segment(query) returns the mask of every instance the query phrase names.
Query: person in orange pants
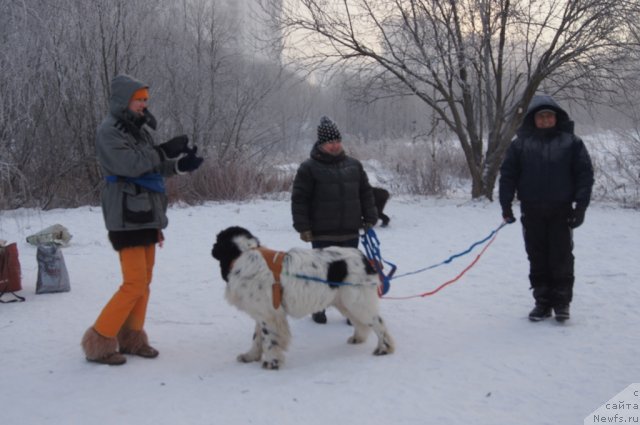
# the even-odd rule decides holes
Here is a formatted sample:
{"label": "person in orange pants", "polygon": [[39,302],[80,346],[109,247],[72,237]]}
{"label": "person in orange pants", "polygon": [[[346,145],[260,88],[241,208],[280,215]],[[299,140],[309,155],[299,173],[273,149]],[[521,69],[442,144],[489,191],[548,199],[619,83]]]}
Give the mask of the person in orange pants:
{"label": "person in orange pants", "polygon": [[126,324],[126,328],[139,331],[143,329],[150,292],[150,287],[155,259],[155,245],[127,248],[121,250],[119,254],[124,280],[120,288],[105,307],[93,327],[101,334],[115,336],[120,329]]}
{"label": "person in orange pants", "polygon": [[128,75],[118,75],[111,82],[110,112],[98,129],[96,144],[97,154],[106,182],[101,194],[103,215],[111,244],[118,253],[123,277],[122,284],[103,309],[96,321],[84,334],[81,344],[87,361],[112,365],[120,365],[126,362],[125,353],[148,358],[158,357],[158,351],[149,345],[148,338],[144,328],[155,259],[155,245],[163,240],[162,231],[168,224],[166,213],[168,203],[163,178],[194,171],[202,164],[203,158],[196,156],[197,147],[189,147],[188,136],[178,136],[157,146],[146,126],[155,129],[156,121],[146,107],[149,95],[148,86]]}

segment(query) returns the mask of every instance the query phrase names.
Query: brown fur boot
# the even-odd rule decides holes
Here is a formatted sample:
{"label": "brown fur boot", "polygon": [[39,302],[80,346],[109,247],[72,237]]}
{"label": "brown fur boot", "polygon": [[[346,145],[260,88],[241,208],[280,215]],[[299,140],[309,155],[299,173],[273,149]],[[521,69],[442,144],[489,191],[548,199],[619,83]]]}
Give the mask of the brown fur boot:
{"label": "brown fur boot", "polygon": [[118,343],[115,338],[108,338],[101,335],[91,326],[85,333],[82,339],[81,345],[84,351],[87,360],[93,362],[110,365],[121,365],[126,362],[126,358],[117,351]]}
{"label": "brown fur boot", "polygon": [[145,358],[154,358],[158,356],[160,352],[149,345],[147,335],[144,330],[137,331],[129,329],[122,328],[117,337],[120,345],[120,353],[136,355]]}

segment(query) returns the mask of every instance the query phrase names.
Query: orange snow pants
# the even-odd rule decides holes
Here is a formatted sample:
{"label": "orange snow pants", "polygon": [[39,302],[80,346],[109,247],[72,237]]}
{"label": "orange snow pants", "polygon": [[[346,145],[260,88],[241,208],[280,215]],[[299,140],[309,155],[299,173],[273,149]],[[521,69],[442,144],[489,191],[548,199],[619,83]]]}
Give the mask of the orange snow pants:
{"label": "orange snow pants", "polygon": [[119,250],[119,255],[123,278],[122,284],[104,308],[95,323],[94,328],[100,335],[109,338],[116,337],[121,328],[125,327],[129,329],[138,331],[143,329],[150,292],[150,286],[155,259],[155,244],[125,248]]}

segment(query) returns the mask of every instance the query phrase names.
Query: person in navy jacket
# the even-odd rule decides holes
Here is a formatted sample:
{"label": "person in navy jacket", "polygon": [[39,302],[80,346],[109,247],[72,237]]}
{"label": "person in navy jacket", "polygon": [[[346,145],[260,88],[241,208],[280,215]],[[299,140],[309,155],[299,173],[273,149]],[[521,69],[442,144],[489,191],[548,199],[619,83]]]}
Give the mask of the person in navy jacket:
{"label": "person in navy jacket", "polygon": [[503,218],[508,222],[516,221],[511,207],[515,196],[519,199],[525,247],[530,265],[529,278],[535,301],[535,306],[528,316],[531,321],[540,321],[554,314],[559,323],[569,319],[569,307],[572,300],[574,281],[574,263],[572,231],[583,223],[590,200],[594,180],[592,163],[588,152],[582,140],[574,134],[574,125],[567,113],[549,95],[536,95],[532,100],[515,139],[508,149],[500,171],[499,196]]}

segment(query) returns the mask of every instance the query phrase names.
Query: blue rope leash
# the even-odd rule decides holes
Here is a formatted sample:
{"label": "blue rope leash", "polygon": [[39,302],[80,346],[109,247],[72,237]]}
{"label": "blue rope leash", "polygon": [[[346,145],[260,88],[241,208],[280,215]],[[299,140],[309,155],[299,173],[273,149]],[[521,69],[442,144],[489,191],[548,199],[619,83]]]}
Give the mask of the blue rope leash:
{"label": "blue rope leash", "polygon": [[[361,236],[361,241],[367,257],[376,271],[380,279],[382,286],[379,291],[380,295],[384,295],[390,290],[390,282],[397,268],[396,265],[382,258],[380,250],[380,242],[373,228],[368,228]],[[383,262],[391,267],[390,273],[386,274],[383,271]]]}
{"label": "blue rope leash", "polygon": [[349,282],[335,282],[312,276],[300,274],[293,274],[292,276],[296,277],[297,278],[316,282],[325,284],[331,286],[363,286],[362,284],[358,284]]}
{"label": "blue rope leash", "polygon": [[395,280],[396,279],[420,273],[424,272],[428,270],[433,269],[440,266],[451,263],[455,259],[461,257],[468,254],[475,248],[480,245],[482,245],[488,241],[503,227],[508,223],[503,222],[486,237],[474,243],[466,250],[451,256],[445,260],[439,263],[420,269],[395,276]]}
{"label": "blue rope leash", "polygon": [[[387,293],[390,288],[390,281],[397,267],[393,264],[383,259],[379,248],[380,244],[375,231],[370,227],[365,233],[361,235],[362,243],[367,257],[376,271],[380,279],[382,286],[379,290],[379,294],[383,295]],[[335,282],[312,276],[300,274],[294,274],[293,276],[300,279],[326,284],[332,286],[359,286],[362,285],[349,282]],[[383,262],[387,264],[391,267],[391,271],[386,276],[382,270],[382,264]]]}
{"label": "blue rope leash", "polygon": [[[393,263],[383,259],[380,250],[380,243],[376,233],[372,228],[367,229],[360,237],[367,259],[369,259],[379,276],[381,283],[379,290],[381,296],[386,294],[390,288],[390,280],[396,279],[424,272],[449,263],[458,258],[468,254],[477,247],[486,243],[493,238],[496,233],[509,223],[503,222],[486,237],[474,243],[466,250],[451,256],[442,262],[410,272],[394,276],[397,266]],[[336,286],[357,285],[349,282],[332,282],[324,279],[300,274],[293,275],[298,278]],[[383,263],[388,265],[392,268],[387,275],[382,271]]]}

